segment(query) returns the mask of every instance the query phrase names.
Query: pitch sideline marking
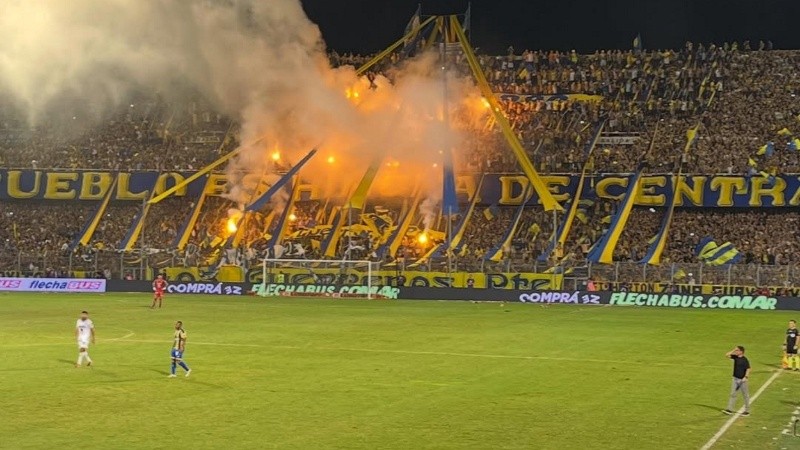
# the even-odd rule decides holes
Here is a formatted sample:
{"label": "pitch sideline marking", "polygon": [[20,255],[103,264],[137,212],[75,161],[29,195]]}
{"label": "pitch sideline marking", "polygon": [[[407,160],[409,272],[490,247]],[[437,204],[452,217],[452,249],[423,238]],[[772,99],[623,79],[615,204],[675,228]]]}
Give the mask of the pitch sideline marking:
{"label": "pitch sideline marking", "polygon": [[[435,356],[443,356],[498,359],[532,360],[592,363],[642,365],[666,367],[708,367],[704,365],[689,365],[681,363],[671,363],[639,361],[576,358],[549,356],[511,355],[470,353],[423,351],[414,351],[383,349],[350,348],[346,347],[329,347],[287,346],[277,345],[273,346],[253,344],[203,342],[193,342],[192,345],[200,345],[231,347],[269,348],[299,350],[336,351],[347,352],[380,353]],[[169,340],[128,339],[129,335],[122,337],[102,340],[103,342],[126,343],[148,343],[169,344]],[[67,345],[60,343],[48,343],[44,344],[0,345],[0,347],[55,346]]]}
{"label": "pitch sideline marking", "polygon": [[[22,344],[0,345],[0,347],[16,348],[21,347],[35,347],[60,346],[67,345],[66,343],[58,342],[56,343],[42,343]],[[133,331],[125,328],[119,327],[111,327],[114,328],[118,328],[129,333],[120,337],[104,339],[101,340],[101,343],[106,342],[121,341],[126,340],[136,334]],[[63,337],[49,337],[45,336],[45,338],[52,339],[67,340]]]}
{"label": "pitch sideline marking", "polygon": [[[447,352],[423,351],[413,351],[381,349],[346,348],[336,347],[321,347],[320,350],[331,350],[356,352],[379,353],[405,354],[414,355],[447,356],[481,358],[504,359],[537,360],[575,362],[590,362],[616,364],[627,364],[659,366],[672,366],[691,367],[690,365],[680,364],[637,361],[613,360],[593,359],[543,356],[516,355],[483,354],[469,353]],[[699,367],[708,367],[706,366],[696,366]]]}
{"label": "pitch sideline marking", "polygon": [[800,405],[794,411],[791,419],[786,427],[782,430],[781,435],[793,436],[793,427],[797,421],[800,421]]}
{"label": "pitch sideline marking", "polygon": [[[708,450],[714,446],[714,445],[724,434],[740,416],[740,414],[745,410],[743,405],[738,411],[728,419],[718,431],[700,450]],[[758,397],[764,392],[781,373],[781,371],[776,371],[767,381],[763,383],[756,393],[751,397],[750,401],[751,405],[755,402]]]}
{"label": "pitch sideline marking", "polygon": [[129,333],[121,337],[115,338],[107,339],[104,341],[119,341],[124,340],[131,337],[135,335],[134,331]]}
{"label": "pitch sideline marking", "polygon": [[[561,357],[518,355],[485,354],[469,353],[422,351],[414,351],[383,349],[373,349],[336,347],[278,346],[251,344],[201,342],[194,342],[194,344],[201,345],[219,346],[242,347],[271,348],[298,350],[314,350],[352,352],[375,353],[406,354],[410,355],[443,356],[501,359],[536,360],[574,362],[589,362],[613,364],[626,364],[671,367],[707,367],[707,366],[680,364],[640,361],[611,360]],[[118,342],[167,343],[169,341],[155,340],[139,340],[127,339]]]}

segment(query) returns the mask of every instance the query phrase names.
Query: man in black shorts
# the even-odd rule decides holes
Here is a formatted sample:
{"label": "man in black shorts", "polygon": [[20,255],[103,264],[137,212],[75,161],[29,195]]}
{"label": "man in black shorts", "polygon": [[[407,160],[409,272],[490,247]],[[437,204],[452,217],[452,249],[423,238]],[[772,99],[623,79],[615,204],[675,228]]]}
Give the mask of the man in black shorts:
{"label": "man in black shorts", "polygon": [[741,416],[750,416],[750,400],[748,382],[751,369],[748,359],[744,356],[745,350],[743,346],[737,346],[731,351],[725,354],[727,358],[733,359],[734,364],[732,385],[727,408],[722,411],[725,414],[729,415],[734,413],[735,404],[737,396],[737,392],[741,391],[744,399],[744,411]]}
{"label": "man in black shorts", "polygon": [[798,357],[798,331],[795,320],[789,320],[789,327],[786,332],[786,340],[784,345],[788,363],[786,370],[791,370],[792,368],[796,371],[800,371],[800,357]]}

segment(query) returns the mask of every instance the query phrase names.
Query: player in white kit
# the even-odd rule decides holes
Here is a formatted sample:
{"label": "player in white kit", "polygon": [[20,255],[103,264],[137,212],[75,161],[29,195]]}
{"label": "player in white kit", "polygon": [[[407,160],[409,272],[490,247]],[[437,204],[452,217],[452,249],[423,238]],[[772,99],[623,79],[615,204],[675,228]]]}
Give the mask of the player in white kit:
{"label": "player in white kit", "polygon": [[77,321],[75,334],[79,350],[79,354],[76,367],[80,367],[82,365],[84,358],[87,362],[87,366],[91,366],[92,361],[88,353],[88,348],[90,343],[95,344],[95,332],[93,323],[91,319],[89,319],[87,311],[82,311],[80,317]]}

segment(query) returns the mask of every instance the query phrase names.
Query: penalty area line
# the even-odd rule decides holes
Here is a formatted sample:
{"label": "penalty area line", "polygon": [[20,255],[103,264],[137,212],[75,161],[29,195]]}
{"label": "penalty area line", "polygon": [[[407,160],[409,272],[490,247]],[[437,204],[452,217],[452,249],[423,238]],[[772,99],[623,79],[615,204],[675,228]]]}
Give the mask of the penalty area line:
{"label": "penalty area line", "polygon": [[[718,431],[700,450],[710,450],[716,443],[732,425],[740,416],[744,409],[743,405],[739,410],[734,413],[723,425]],[[781,373],[781,371],[776,371],[767,381],[763,383],[756,393],[751,397],[750,402],[751,406],[757,399],[772,383]]]}

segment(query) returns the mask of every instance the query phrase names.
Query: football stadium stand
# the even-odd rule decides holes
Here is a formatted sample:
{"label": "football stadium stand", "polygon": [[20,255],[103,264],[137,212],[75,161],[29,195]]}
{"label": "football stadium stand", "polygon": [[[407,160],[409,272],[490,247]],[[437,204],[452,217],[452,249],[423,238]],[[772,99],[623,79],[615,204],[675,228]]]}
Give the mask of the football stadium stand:
{"label": "football stadium stand", "polygon": [[[649,282],[789,287],[800,274],[800,138],[800,102],[800,51],[749,51],[736,44],[702,45],[688,43],[683,49],[651,51],[598,51],[590,55],[553,51],[528,51],[500,56],[479,55],[479,61],[505,114],[537,171],[573,193],[579,185],[583,195],[565,203],[565,212],[554,215],[532,201],[524,205],[509,199],[521,175],[517,161],[492,121],[474,132],[476,138],[458,151],[456,174],[477,181],[481,195],[473,203],[474,191],[461,199],[462,213],[454,219],[438,216],[432,225],[409,213],[416,204],[410,199],[376,199],[356,217],[350,217],[335,249],[325,252],[339,204],[324,198],[302,198],[295,203],[281,231],[281,211],[247,214],[241,233],[229,226],[230,210],[238,207],[222,196],[183,195],[149,206],[139,229],[144,200],[90,197],[92,201],[67,201],[36,195],[32,188],[61,174],[71,181],[93,176],[96,183],[131,183],[138,174],[175,172],[189,175],[239,146],[239,125],[200,100],[177,105],[145,92],[100,123],[73,116],[74,128],[41,123],[32,129],[10,102],[0,100],[0,179],[6,187],[0,195],[0,271],[27,276],[74,274],[84,276],[141,277],[166,267],[232,264],[255,268],[264,257],[372,259],[392,267],[432,270],[489,270],[562,273],[577,285],[589,279],[617,284]],[[330,53],[331,64],[360,66],[372,56]],[[67,123],[58,116],[51,123]]]}

